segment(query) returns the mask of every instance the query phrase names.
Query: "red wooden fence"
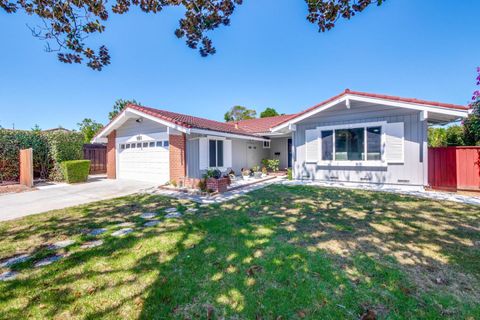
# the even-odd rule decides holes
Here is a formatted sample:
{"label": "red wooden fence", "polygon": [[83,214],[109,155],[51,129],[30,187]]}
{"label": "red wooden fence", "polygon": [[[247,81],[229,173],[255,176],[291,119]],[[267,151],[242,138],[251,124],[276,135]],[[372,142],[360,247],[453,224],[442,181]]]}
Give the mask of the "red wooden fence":
{"label": "red wooden fence", "polygon": [[91,161],[90,170],[90,174],[101,174],[106,173],[107,164],[106,157],[106,144],[85,144],[83,147],[84,159]]}
{"label": "red wooden fence", "polygon": [[433,189],[437,189],[451,191],[463,190],[480,191],[480,147],[439,147],[437,148],[429,148],[428,153],[428,170],[429,184]]}

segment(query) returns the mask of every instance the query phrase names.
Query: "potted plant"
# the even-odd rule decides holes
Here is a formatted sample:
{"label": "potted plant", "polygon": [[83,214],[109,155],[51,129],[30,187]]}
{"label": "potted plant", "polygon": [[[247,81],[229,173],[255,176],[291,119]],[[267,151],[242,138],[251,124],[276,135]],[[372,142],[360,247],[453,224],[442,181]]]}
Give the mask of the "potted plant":
{"label": "potted plant", "polygon": [[268,173],[267,169],[264,165],[264,167],[262,167],[262,177],[266,177]]}
{"label": "potted plant", "polygon": [[221,193],[227,191],[228,186],[229,182],[229,178],[223,177],[221,172],[219,169],[215,168],[216,169],[209,169],[204,176],[206,180],[206,188],[208,191],[217,192]]}
{"label": "potted plant", "polygon": [[260,168],[259,166],[255,166],[251,168],[253,169],[252,170],[254,178],[257,179],[261,178],[262,174],[261,170],[260,172]]}
{"label": "potted plant", "polygon": [[250,170],[246,169],[242,169],[242,172],[241,170],[243,180],[249,180],[250,176]]}

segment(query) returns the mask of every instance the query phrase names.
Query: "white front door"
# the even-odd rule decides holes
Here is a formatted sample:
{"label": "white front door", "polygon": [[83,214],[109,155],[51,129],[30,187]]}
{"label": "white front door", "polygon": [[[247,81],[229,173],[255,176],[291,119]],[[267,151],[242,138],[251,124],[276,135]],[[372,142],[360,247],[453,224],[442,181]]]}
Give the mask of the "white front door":
{"label": "white front door", "polygon": [[246,145],[246,152],[247,166],[250,170],[253,166],[261,165],[258,162],[258,155],[259,149],[258,151],[259,146],[257,144],[248,142]]}
{"label": "white front door", "polygon": [[169,181],[169,145],[168,136],[162,137],[158,137],[154,140],[135,141],[135,139],[129,138],[124,138],[118,141],[117,146],[118,150],[117,154],[118,158],[117,165],[117,177],[120,179],[126,179],[153,182],[159,184],[164,184]]}

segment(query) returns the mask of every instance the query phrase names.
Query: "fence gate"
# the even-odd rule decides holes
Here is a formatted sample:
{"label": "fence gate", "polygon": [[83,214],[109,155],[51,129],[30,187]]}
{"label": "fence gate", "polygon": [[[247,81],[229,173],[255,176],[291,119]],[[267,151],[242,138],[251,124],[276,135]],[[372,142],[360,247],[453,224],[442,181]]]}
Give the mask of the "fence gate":
{"label": "fence gate", "polygon": [[429,148],[428,153],[428,177],[430,188],[451,191],[463,190],[472,191],[480,191],[480,147],[439,147],[437,148]]}
{"label": "fence gate", "polygon": [[90,170],[90,174],[102,174],[106,173],[107,166],[106,155],[106,144],[84,144],[83,148],[84,160],[90,160],[91,162]]}

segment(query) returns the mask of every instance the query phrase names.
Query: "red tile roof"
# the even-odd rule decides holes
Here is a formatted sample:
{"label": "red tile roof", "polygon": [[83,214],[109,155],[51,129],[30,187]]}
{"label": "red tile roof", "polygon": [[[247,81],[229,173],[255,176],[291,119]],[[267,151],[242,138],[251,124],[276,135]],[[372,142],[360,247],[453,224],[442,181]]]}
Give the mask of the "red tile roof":
{"label": "red tile roof", "polygon": [[255,133],[266,133],[270,132],[270,129],[278,124],[288,120],[296,116],[295,113],[291,115],[282,115],[271,117],[254,119],[244,120],[237,122],[238,127],[248,132]]}
{"label": "red tile roof", "polygon": [[145,113],[158,118],[164,120],[168,121],[187,128],[192,128],[236,134],[251,136],[255,136],[252,132],[244,130],[240,128],[236,128],[234,123],[226,123],[193,116],[162,110],[142,106],[134,105],[128,105],[128,107]]}
{"label": "red tile roof", "polygon": [[277,126],[297,117],[327,104],[348,94],[353,95],[374,98],[382,99],[401,102],[419,104],[438,107],[460,110],[469,110],[470,106],[466,106],[444,103],[424,100],[413,98],[406,98],[395,96],[380,94],[376,94],[357,91],[353,91],[347,88],[345,91],[320,103],[313,106],[305,110],[298,113],[289,119],[284,120],[276,125]]}

